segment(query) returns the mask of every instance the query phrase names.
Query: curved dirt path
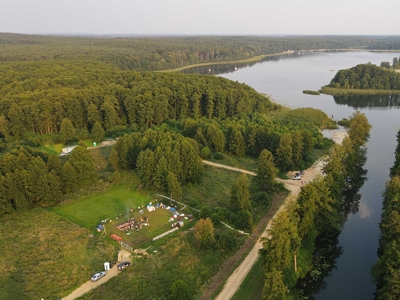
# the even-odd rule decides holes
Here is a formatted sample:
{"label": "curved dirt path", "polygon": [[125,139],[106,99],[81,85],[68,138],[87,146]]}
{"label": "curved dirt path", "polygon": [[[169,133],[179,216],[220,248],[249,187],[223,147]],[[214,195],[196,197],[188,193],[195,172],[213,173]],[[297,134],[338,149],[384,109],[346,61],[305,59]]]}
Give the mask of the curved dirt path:
{"label": "curved dirt path", "polygon": [[[89,281],[83,284],[78,288],[66,297],[62,298],[62,300],[73,300],[81,296],[95,288],[100,285],[106,282],[113,277],[119,274],[121,272],[117,270],[117,264],[115,264],[110,270],[106,272],[106,275],[97,281],[95,282]],[[125,261],[130,261],[130,257],[131,253],[126,250],[123,249],[119,251],[118,256],[118,262]]]}
{"label": "curved dirt path", "polygon": [[[249,253],[243,261],[229,277],[226,282],[222,290],[215,299],[218,300],[227,300],[232,298],[251,269],[257,260],[259,254],[259,250],[263,248],[263,245],[259,238],[254,240],[250,238],[247,240],[255,244],[250,245],[246,242],[238,252],[246,252],[241,250],[247,245],[246,251],[252,246],[253,247]],[[276,181],[284,183],[286,189],[290,190],[290,195],[283,201],[283,205],[279,205],[275,202],[259,225],[265,220],[269,220],[265,228],[259,236],[260,237],[268,237],[268,231],[271,227],[273,218],[285,207],[286,200],[297,196],[300,191],[301,186],[303,182],[311,181],[317,175],[322,174],[323,160],[318,160],[311,168],[307,169],[302,177],[302,180],[285,180],[277,178]],[[238,255],[237,260],[229,264],[233,266],[227,270],[229,266],[225,266],[225,264],[213,279],[213,281],[201,296],[200,300],[210,299],[225,279],[220,273],[230,274],[236,262],[241,259],[242,256]],[[241,172],[255,176],[257,174],[241,169],[235,168],[203,161],[205,163],[217,167],[221,167],[229,170]],[[332,138],[335,142],[340,144],[347,135],[347,132],[333,132]],[[289,172],[288,175],[290,177],[295,174]],[[268,218],[266,218],[269,214],[273,214]],[[233,257],[237,257],[236,253]]]}
{"label": "curved dirt path", "polygon": [[205,160],[202,160],[203,163],[207,165],[213,166],[214,167],[227,169],[233,171],[245,173],[252,176],[256,176],[256,173],[254,172],[243,169],[232,167],[226,165],[220,164]]}

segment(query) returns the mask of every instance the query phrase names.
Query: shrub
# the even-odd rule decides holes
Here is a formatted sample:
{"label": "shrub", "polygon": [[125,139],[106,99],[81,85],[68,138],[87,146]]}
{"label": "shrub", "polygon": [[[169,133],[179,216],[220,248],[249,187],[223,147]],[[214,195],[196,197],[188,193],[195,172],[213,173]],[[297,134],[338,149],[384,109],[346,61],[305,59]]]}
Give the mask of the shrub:
{"label": "shrub", "polygon": [[203,147],[200,152],[200,156],[204,159],[208,159],[209,158],[211,154],[211,149],[210,151],[209,147]]}
{"label": "shrub", "polygon": [[212,157],[217,160],[221,160],[224,159],[224,154],[220,152],[217,152],[213,153]]}
{"label": "shrub", "polygon": [[237,246],[237,241],[235,237],[232,233],[222,233],[222,234],[218,236],[217,243],[218,241],[218,247],[223,250],[227,250],[228,251],[236,248]]}
{"label": "shrub", "polygon": [[219,225],[221,220],[221,219],[218,213],[213,213],[210,218],[211,218],[212,221],[214,225]]}

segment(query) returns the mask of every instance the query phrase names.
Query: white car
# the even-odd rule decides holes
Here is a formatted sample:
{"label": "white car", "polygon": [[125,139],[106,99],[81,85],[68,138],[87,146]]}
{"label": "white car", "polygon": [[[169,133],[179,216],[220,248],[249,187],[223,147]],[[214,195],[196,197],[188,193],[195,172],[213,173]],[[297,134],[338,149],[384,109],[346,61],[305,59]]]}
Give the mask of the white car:
{"label": "white car", "polygon": [[301,180],[301,174],[300,173],[296,173],[295,176],[292,177],[292,180]]}
{"label": "white car", "polygon": [[103,272],[99,272],[95,274],[91,277],[91,281],[95,282],[96,281],[105,276],[106,274],[106,272],[102,271]]}

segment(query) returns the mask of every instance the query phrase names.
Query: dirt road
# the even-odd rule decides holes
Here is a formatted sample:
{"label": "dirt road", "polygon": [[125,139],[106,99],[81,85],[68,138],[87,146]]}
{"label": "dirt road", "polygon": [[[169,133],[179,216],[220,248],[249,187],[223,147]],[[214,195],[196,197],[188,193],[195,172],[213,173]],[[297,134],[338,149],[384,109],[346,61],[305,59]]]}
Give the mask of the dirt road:
{"label": "dirt road", "polygon": [[[231,299],[257,260],[259,251],[262,247],[262,244],[258,238],[253,247],[247,256],[231,275],[226,282],[222,290],[215,300],[226,300]],[[316,176],[322,173],[323,162],[321,159],[310,168],[306,170],[301,180],[287,180],[277,179],[278,182],[284,183],[285,187],[290,191],[290,195],[285,199],[289,199],[296,196],[300,191],[301,186],[303,182],[311,181]],[[286,201],[279,208],[278,210],[270,220],[260,236],[261,237],[266,237],[267,233],[271,226],[273,218],[277,215],[280,210],[284,209]],[[341,143],[347,134],[346,132],[333,132],[332,139],[337,143]],[[218,278],[216,276],[212,281],[216,281],[220,280],[220,282],[214,282],[209,286],[216,286],[214,293],[224,279]],[[214,294],[208,288],[199,299],[207,299],[202,296],[208,295],[206,296],[210,297]],[[295,174],[288,173],[289,177]],[[275,210],[270,209],[270,211],[275,212]],[[226,168],[231,170],[233,168]],[[235,170],[239,171],[240,169]]]}
{"label": "dirt road", "polygon": [[[110,269],[110,270],[106,272],[106,275],[102,278],[95,282],[90,281],[90,280],[82,285],[65,298],[61,298],[64,300],[73,300],[81,296],[95,288],[100,285],[106,282],[113,277],[119,274],[121,272],[117,270],[117,264]],[[130,257],[131,253],[125,250],[120,250],[118,254],[118,262],[125,261],[130,261]]]}

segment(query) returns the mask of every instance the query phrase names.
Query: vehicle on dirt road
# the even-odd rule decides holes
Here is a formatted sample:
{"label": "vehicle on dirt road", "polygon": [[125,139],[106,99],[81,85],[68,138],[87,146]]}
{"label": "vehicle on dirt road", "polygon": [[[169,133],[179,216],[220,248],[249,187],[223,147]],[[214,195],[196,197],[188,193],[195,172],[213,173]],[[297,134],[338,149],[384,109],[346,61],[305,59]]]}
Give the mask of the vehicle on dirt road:
{"label": "vehicle on dirt road", "polygon": [[91,277],[91,281],[95,282],[96,281],[105,276],[106,274],[106,272],[102,271],[103,272],[99,272],[95,274]]}
{"label": "vehicle on dirt road", "polygon": [[300,173],[296,173],[292,178],[292,180],[301,180],[301,174]]}
{"label": "vehicle on dirt road", "polygon": [[130,265],[130,262],[128,261],[124,261],[126,262],[120,262],[122,263],[118,264],[117,268],[120,272],[121,271]]}

